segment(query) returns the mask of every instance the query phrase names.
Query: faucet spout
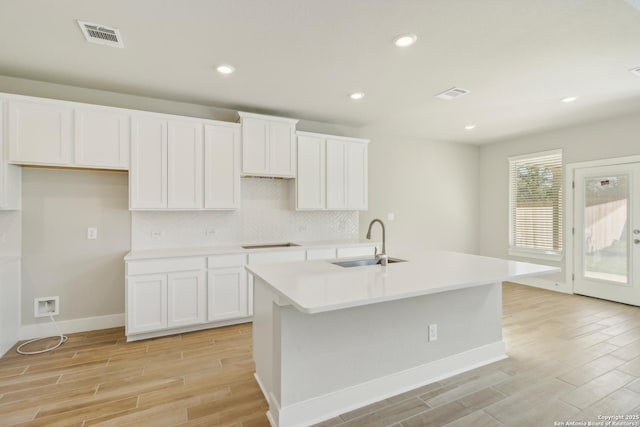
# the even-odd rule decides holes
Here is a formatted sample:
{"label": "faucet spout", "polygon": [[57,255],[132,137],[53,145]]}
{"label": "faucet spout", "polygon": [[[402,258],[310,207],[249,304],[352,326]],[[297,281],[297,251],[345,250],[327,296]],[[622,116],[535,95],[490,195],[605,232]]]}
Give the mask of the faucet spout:
{"label": "faucet spout", "polygon": [[376,218],[370,222],[366,236],[367,239],[371,239],[371,233],[374,223],[379,223],[382,229],[382,250],[380,254],[376,254],[376,258],[381,261],[381,265],[386,266],[388,261],[388,257],[386,254],[386,237],[385,226],[382,220]]}

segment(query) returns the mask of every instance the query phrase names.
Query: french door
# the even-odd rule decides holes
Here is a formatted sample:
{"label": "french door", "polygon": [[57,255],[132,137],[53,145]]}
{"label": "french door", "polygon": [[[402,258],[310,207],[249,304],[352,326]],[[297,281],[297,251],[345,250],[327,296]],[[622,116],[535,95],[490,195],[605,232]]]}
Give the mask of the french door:
{"label": "french door", "polygon": [[574,254],[573,267],[574,293],[640,306],[640,162],[605,166],[576,168],[574,172]]}

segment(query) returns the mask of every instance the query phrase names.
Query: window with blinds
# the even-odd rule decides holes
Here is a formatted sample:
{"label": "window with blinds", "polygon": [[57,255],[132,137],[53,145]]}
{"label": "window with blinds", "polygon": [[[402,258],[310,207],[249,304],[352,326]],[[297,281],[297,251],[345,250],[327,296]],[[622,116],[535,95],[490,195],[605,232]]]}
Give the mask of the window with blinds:
{"label": "window with blinds", "polygon": [[563,247],[562,164],[562,150],[555,150],[547,152],[509,158],[510,200],[509,204],[510,226],[510,249],[549,255],[561,255]]}

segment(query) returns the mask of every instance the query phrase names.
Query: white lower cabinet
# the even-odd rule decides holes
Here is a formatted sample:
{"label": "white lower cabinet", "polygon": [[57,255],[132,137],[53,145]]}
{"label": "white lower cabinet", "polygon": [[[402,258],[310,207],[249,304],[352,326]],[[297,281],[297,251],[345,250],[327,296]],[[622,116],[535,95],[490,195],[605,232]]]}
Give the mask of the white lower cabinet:
{"label": "white lower cabinet", "polygon": [[167,327],[167,274],[157,274],[155,275],[145,275],[127,278],[127,294],[126,333],[127,335],[164,329]]}
{"label": "white lower cabinet", "polygon": [[192,325],[206,322],[206,293],[205,272],[201,271],[195,272],[191,272],[169,273],[167,281],[167,305],[168,309],[167,318],[167,325],[169,328]]}
{"label": "white lower cabinet", "polygon": [[224,255],[212,256],[208,257],[208,309],[207,320],[211,322],[232,319],[241,317],[245,317],[249,315],[249,294],[247,279],[247,273],[245,269],[246,261],[246,254],[226,254]]}
{"label": "white lower cabinet", "polygon": [[173,258],[155,259],[127,262],[126,295],[126,334],[129,339],[138,334],[156,333],[163,336],[161,332],[176,328],[197,325],[206,322],[206,284],[205,257],[200,257],[188,258]]}
{"label": "white lower cabinet", "polygon": [[247,316],[249,311],[248,306],[247,281],[247,274],[243,266],[239,267],[223,268],[208,271],[208,321],[218,321]]}
{"label": "white lower cabinet", "polygon": [[129,341],[212,327],[233,323],[241,323],[249,314],[247,276],[244,268],[246,261],[246,254],[233,254],[207,257],[161,258],[127,262],[126,297],[126,334]]}
{"label": "white lower cabinet", "polygon": [[190,271],[164,274],[145,275],[129,277],[127,281],[127,335],[198,324],[206,321],[206,288],[204,271]]}

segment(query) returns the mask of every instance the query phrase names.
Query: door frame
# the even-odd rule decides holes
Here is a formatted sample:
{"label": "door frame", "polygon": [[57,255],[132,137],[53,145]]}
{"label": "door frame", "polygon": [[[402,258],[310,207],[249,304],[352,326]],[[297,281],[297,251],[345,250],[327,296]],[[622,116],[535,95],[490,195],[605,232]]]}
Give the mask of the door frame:
{"label": "door frame", "polygon": [[572,191],[566,191],[565,206],[566,206],[565,215],[565,260],[564,264],[565,272],[565,279],[570,288],[572,294],[575,294],[574,289],[574,276],[575,272],[574,257],[574,235],[573,231],[575,226],[575,212],[574,208],[575,200],[575,195],[574,178],[576,169],[605,166],[610,166],[631,163],[640,163],[640,155],[634,155],[630,156],[613,158],[573,163],[567,163],[565,167],[565,188]]}

